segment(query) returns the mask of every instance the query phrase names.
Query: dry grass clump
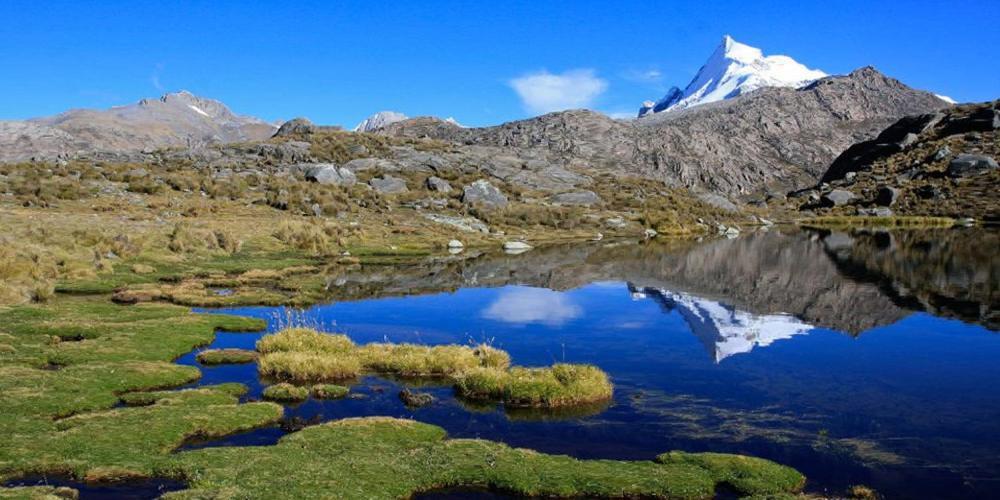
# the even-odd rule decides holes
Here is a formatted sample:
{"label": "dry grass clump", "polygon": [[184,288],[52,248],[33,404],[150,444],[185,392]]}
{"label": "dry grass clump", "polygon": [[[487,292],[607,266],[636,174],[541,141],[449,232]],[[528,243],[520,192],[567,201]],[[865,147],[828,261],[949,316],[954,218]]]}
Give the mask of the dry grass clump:
{"label": "dry grass clump", "polygon": [[256,343],[256,348],[258,352],[265,354],[280,352],[294,352],[338,354],[353,351],[357,346],[345,335],[322,333],[310,328],[287,328],[275,334],[265,336]]}
{"label": "dry grass clump", "polygon": [[253,362],[257,359],[257,353],[253,351],[234,348],[227,348],[225,349],[212,349],[199,352],[196,356],[198,362],[205,365],[234,364],[241,364]]}
{"label": "dry grass clump", "polygon": [[589,365],[556,364],[548,368],[510,368],[510,356],[505,352],[487,345],[470,346],[452,345],[428,346],[409,344],[376,343],[358,346],[343,335],[324,334],[308,328],[291,328],[263,338],[256,345],[262,355],[258,363],[259,373],[265,377],[300,382],[335,380],[355,377],[365,372],[389,374],[405,377],[438,377],[452,380],[459,394],[470,399],[500,400],[513,407],[553,408],[587,404],[609,400],[612,394],[612,386],[606,374],[596,367]]}
{"label": "dry grass clump", "polygon": [[354,378],[362,372],[362,365],[360,360],[353,356],[341,354],[298,352],[290,351],[288,352],[274,352],[261,356],[258,362],[258,372],[263,376],[281,380],[287,380],[301,382],[339,380]]}
{"label": "dry grass clump", "polygon": [[321,223],[314,221],[307,222],[287,221],[282,221],[278,228],[273,234],[275,238],[289,246],[314,254],[322,255],[332,253],[336,247],[339,230],[335,225]]}
{"label": "dry grass clump", "polygon": [[456,389],[461,396],[471,399],[501,400],[507,405],[514,407],[561,407],[605,401],[612,397],[613,388],[606,373],[593,365],[557,364],[547,368],[532,368],[516,367],[506,370],[491,368],[481,368],[467,371],[456,379]]}
{"label": "dry grass clump", "polygon": [[265,388],[262,393],[263,399],[274,401],[289,401],[294,402],[307,400],[309,393],[309,388],[296,386],[288,383],[279,383]]}
{"label": "dry grass clump", "polygon": [[201,251],[216,251],[221,250],[230,255],[239,251],[242,246],[242,240],[238,239],[232,232],[224,229],[214,229],[198,228],[189,223],[183,222],[176,224],[168,238],[168,248],[175,253],[195,253]]}

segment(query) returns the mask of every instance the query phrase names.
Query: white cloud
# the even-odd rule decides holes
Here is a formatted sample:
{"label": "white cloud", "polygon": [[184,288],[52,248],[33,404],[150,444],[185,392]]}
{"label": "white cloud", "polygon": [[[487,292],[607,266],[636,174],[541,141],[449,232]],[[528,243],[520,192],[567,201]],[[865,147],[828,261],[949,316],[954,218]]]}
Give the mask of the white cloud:
{"label": "white cloud", "polygon": [[608,82],[598,77],[592,69],[577,69],[567,71],[561,74],[552,74],[545,70],[529,74],[510,80],[509,84],[520,97],[526,110],[533,113],[545,113],[562,110],[589,107],[594,100],[608,88]]}
{"label": "white cloud", "polygon": [[663,73],[659,69],[653,68],[648,69],[632,69],[625,71],[622,75],[623,78],[629,81],[645,84],[657,84],[661,83],[664,77]]}
{"label": "white cloud", "polygon": [[541,288],[515,287],[502,292],[495,302],[483,311],[482,316],[488,319],[518,324],[538,323],[550,326],[558,326],[581,315],[583,310],[571,301],[565,294]]}

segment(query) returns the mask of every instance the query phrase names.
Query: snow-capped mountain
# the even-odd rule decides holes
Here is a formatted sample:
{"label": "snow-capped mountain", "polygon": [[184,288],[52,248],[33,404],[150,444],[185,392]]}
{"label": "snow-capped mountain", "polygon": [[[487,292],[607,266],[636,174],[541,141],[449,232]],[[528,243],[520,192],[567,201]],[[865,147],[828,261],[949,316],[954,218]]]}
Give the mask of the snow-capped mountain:
{"label": "snow-capped mountain", "polygon": [[353,130],[356,132],[370,132],[378,129],[390,124],[408,119],[408,116],[402,113],[391,111],[380,111],[370,116],[358,124]]}
{"label": "snow-capped mountain", "polygon": [[814,327],[801,321],[793,316],[785,314],[766,314],[760,315],[738,310],[720,302],[691,295],[667,290],[647,288],[633,291],[633,299],[652,298],[661,304],[665,309],[678,311],[693,332],[705,346],[716,363],[732,355],[749,352],[757,346],[766,347],[777,341],[809,333]]}
{"label": "snow-capped mountain", "polygon": [[731,36],[725,35],[721,43],[683,91],[674,86],[657,102],[645,101],[639,111],[639,117],[652,113],[685,108],[735,97],[763,87],[800,87],[827,75],[822,71],[810,69],[787,56],[781,55],[764,56],[761,50],[735,41]]}

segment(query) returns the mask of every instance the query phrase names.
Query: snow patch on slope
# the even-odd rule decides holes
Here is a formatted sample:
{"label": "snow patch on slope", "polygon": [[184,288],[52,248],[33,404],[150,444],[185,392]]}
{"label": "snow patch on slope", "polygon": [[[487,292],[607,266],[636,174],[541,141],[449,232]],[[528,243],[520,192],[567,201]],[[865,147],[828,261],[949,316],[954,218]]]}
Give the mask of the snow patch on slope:
{"label": "snow patch on slope", "polygon": [[189,103],[188,107],[195,111],[197,113],[201,115],[206,117],[210,117],[210,115],[195,105]]}

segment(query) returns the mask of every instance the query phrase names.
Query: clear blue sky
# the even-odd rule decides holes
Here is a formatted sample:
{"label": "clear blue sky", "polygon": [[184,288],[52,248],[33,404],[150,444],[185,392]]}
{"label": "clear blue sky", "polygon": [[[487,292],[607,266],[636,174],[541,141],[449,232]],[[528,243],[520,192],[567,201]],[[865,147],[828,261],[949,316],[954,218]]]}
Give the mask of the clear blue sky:
{"label": "clear blue sky", "polygon": [[273,120],[303,115],[321,123],[351,126],[375,110],[390,109],[413,115],[451,116],[468,125],[492,124],[533,114],[511,85],[512,79],[545,71],[590,86],[570,101],[611,113],[633,113],[644,99],[657,99],[669,85],[684,86],[726,33],[769,54],[787,54],[810,67],[837,74],[870,64],[912,86],[966,101],[1000,99],[1000,57],[997,52],[1000,0],[784,2],[780,1],[692,2],[581,1],[573,2],[386,1],[259,2],[211,1],[193,2],[45,1],[0,1],[0,120],[53,114],[72,107],[108,107],[180,89],[221,100],[238,112]]}

